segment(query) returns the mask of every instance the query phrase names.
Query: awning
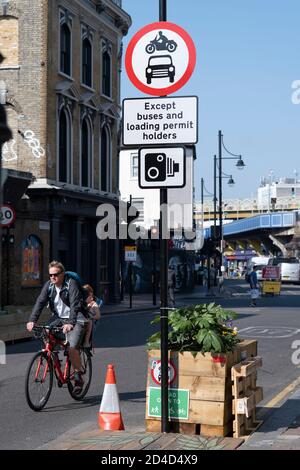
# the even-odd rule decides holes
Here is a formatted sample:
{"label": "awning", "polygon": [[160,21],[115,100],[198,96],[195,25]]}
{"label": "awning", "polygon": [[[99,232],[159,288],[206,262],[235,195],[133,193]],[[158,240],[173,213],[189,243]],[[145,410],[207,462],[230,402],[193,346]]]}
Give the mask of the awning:
{"label": "awning", "polygon": [[14,205],[19,201],[27,189],[30,184],[32,180],[32,173],[19,171],[8,169],[3,168],[1,178],[1,186],[3,189],[3,203],[10,203]]}

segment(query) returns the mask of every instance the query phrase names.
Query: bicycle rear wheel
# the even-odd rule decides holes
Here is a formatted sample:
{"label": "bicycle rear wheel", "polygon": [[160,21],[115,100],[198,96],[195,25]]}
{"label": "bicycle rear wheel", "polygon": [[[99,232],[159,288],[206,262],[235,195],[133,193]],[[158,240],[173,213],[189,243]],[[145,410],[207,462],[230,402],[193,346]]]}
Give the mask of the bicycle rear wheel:
{"label": "bicycle rear wheel", "polygon": [[52,390],[53,382],[53,365],[52,360],[48,358],[47,353],[40,351],[34,355],[27,369],[25,385],[25,393],[27,402],[30,408],[35,411],[39,411],[43,409],[49,398]]}
{"label": "bicycle rear wheel", "polygon": [[78,351],[80,352],[80,356],[82,367],[82,376],[84,380],[84,384],[82,389],[80,393],[74,393],[74,387],[75,383],[74,378],[74,369],[69,361],[68,374],[68,383],[67,381],[68,390],[72,398],[77,401],[81,401],[87,393],[89,389],[92,377],[92,363],[91,356],[85,348],[82,348]]}

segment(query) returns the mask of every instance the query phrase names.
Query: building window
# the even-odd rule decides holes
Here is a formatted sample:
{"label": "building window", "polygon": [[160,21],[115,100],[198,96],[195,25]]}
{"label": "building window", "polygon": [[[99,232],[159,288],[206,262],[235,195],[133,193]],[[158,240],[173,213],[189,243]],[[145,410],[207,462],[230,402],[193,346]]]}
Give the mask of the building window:
{"label": "building window", "polygon": [[42,284],[42,246],[41,242],[35,235],[30,235],[22,241],[21,246],[22,262],[21,260],[22,272],[21,285],[24,287],[38,286]]}
{"label": "building window", "polygon": [[61,72],[65,73],[66,75],[71,76],[71,32],[67,24],[65,23],[61,25],[60,36],[60,68]]}
{"label": "building window", "polygon": [[92,87],[92,46],[90,41],[88,38],[84,38],[82,44],[82,83],[90,87]]}
{"label": "building window", "polygon": [[136,222],[144,222],[144,199],[142,198],[132,198],[132,206],[134,206],[137,210],[139,212],[139,216],[136,220]]}
{"label": "building window", "polygon": [[111,57],[108,51],[104,49],[102,56],[102,93],[107,96],[111,98]]}
{"label": "building window", "polygon": [[134,179],[138,178],[138,155],[136,154],[132,154],[131,157],[131,178],[135,178]]}
{"label": "building window", "polygon": [[81,186],[86,187],[91,187],[92,183],[92,179],[91,175],[92,165],[91,159],[92,153],[92,136],[91,127],[89,122],[87,118],[84,118],[82,122],[81,129]]}
{"label": "building window", "polygon": [[101,153],[100,157],[101,161],[100,163],[101,173],[100,182],[101,180],[101,185],[100,189],[103,191],[111,191],[110,184],[110,134],[107,126],[103,126],[101,134]]}
{"label": "building window", "polygon": [[58,151],[59,158],[59,162],[58,181],[70,183],[71,181],[71,128],[70,119],[66,110],[62,108],[59,115],[59,139],[58,137],[59,145],[59,153]]}

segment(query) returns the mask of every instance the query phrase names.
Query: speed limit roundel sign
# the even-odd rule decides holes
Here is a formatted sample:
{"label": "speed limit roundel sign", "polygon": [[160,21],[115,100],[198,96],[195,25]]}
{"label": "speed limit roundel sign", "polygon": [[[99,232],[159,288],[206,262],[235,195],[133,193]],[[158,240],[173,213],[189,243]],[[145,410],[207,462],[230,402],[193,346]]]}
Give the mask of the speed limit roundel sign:
{"label": "speed limit roundel sign", "polygon": [[128,76],[134,86],[144,93],[157,96],[164,96],[175,92],[187,83],[193,72],[196,61],[196,51],[195,46],[190,36],[184,29],[177,25],[169,22],[155,22],[144,27],[135,34],[127,47],[125,59],[125,65]]}
{"label": "speed limit roundel sign", "polygon": [[0,221],[2,227],[8,227],[11,225],[12,225],[16,218],[16,214],[15,211],[10,205],[6,204],[1,206]]}

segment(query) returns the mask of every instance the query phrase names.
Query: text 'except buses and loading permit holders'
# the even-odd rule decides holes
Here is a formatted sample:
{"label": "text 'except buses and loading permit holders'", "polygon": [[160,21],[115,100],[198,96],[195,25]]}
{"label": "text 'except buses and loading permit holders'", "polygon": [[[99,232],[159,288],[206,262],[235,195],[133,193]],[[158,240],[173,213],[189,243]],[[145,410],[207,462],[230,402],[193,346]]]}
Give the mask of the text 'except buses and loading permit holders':
{"label": "text 'except buses and loading permit holders'", "polygon": [[123,99],[123,146],[152,146],[155,144],[195,144],[198,140],[198,96],[187,96],[183,97],[176,97]]}

